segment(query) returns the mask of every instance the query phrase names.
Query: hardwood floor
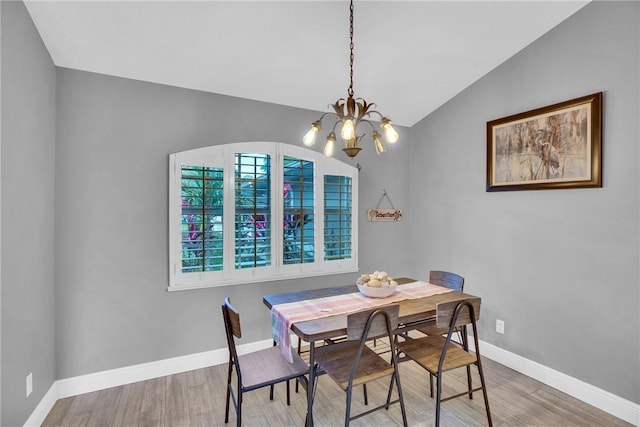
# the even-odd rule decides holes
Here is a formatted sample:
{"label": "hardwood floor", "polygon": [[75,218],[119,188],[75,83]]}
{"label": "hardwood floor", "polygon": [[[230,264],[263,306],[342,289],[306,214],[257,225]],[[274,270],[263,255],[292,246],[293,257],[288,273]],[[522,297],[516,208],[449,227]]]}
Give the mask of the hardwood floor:
{"label": "hardwood floor", "polygon": [[[42,426],[46,427],[61,426],[214,426],[235,425],[235,415],[231,408],[230,423],[224,424],[225,387],[227,364],[116,387],[60,400],[54,406]],[[595,426],[610,427],[631,425],[600,410],[490,360],[483,359],[494,426]],[[243,407],[243,426],[303,426],[306,410],[306,398],[303,392],[296,394],[292,391],[291,406],[287,408],[284,383],[276,386],[275,400],[270,401],[268,388],[246,393]],[[429,396],[428,374],[412,362],[405,362],[399,366],[409,426],[430,426],[434,424],[435,402]],[[344,426],[345,394],[328,377],[320,376],[314,407],[314,420],[318,426]],[[486,417],[481,394],[474,394],[474,399],[460,398],[443,403],[441,426],[473,426],[486,425]],[[351,426],[381,426],[402,425],[399,405],[394,405],[387,411],[379,411],[351,422]],[[463,370],[445,375],[443,397],[452,391],[463,391],[467,382]],[[385,401],[388,387],[387,379],[368,385],[370,405]],[[364,409],[362,394],[356,391],[353,398],[352,414]],[[480,381],[475,373],[474,382]]]}

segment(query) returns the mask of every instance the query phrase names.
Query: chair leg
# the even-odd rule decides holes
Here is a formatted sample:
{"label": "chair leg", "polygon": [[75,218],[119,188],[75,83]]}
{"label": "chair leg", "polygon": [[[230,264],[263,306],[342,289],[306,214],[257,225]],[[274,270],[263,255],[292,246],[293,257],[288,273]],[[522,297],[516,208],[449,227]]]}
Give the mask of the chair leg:
{"label": "chair leg", "polygon": [[[304,376],[301,377],[296,379],[296,383],[297,385],[299,380],[300,381],[303,383],[303,389],[304,387],[305,391],[308,391],[309,384],[307,378]],[[308,425],[308,409],[307,412],[305,415],[305,427],[309,426]]]}
{"label": "chair leg", "polygon": [[[399,375],[397,371],[397,366],[396,368],[396,372],[391,377],[396,379],[397,389],[399,398],[399,402],[401,407],[401,411],[403,420],[403,426],[406,427],[408,426],[406,412],[405,408],[403,395],[401,387]],[[390,394],[389,397],[390,399]]]}
{"label": "chair leg", "polygon": [[404,404],[404,400],[401,387],[400,382],[399,376],[397,370],[397,363],[396,366],[396,372],[392,375],[388,392],[387,401],[386,400],[385,410],[389,409],[394,381],[397,381],[397,388],[401,409],[403,420],[403,426],[406,427],[408,426],[406,415],[406,412]]}
{"label": "chair leg", "polygon": [[[461,338],[461,342],[465,350],[468,351],[468,336],[466,332],[466,328],[464,327],[460,330],[458,330],[458,333]],[[469,394],[469,399],[473,401],[472,381],[470,365],[466,367],[467,375],[467,379]]]}
{"label": "chair leg", "polygon": [[477,365],[479,374],[482,387],[482,390],[485,403],[485,408],[486,410],[489,427],[493,427],[490,411],[488,398],[486,386],[482,367],[481,362],[479,357],[478,356]]}
{"label": "chair leg", "polygon": [[442,386],[442,372],[438,372],[436,386],[436,412],[435,427],[439,427],[440,423],[441,398]]}
{"label": "chair leg", "polygon": [[391,376],[390,384],[385,408],[387,410],[389,409],[390,401],[391,401],[392,391],[395,379],[395,374]]}
{"label": "chair leg", "polygon": [[367,383],[363,384],[364,403],[366,405],[368,405],[368,396],[366,384]]}
{"label": "chair leg", "polygon": [[[313,397],[312,404],[315,399],[317,388],[318,381],[318,377],[316,374],[314,377],[314,384],[311,384],[307,381],[309,380],[305,378],[307,382],[308,386],[313,387],[312,394]],[[317,365],[316,366],[317,368]]]}
{"label": "chair leg", "polygon": [[228,423],[229,417],[230,396],[230,389],[231,385],[228,385],[227,388],[226,402],[225,417],[225,423]]}
{"label": "chair leg", "polygon": [[231,361],[229,362],[228,377],[227,385],[226,402],[225,419],[225,423],[228,423],[229,415],[230,396],[231,392],[231,380],[233,365]]}
{"label": "chair leg", "polygon": [[433,386],[433,374],[429,373],[430,383],[430,397],[432,398],[434,397]]}
{"label": "chair leg", "polygon": [[236,410],[237,416],[237,427],[241,427],[242,423],[242,404],[243,396],[242,391],[239,387],[238,392],[238,394],[237,411]]}
{"label": "chair leg", "polygon": [[345,423],[345,427],[348,427],[350,422],[350,409],[351,403],[352,387],[349,387],[346,392],[346,402]]}
{"label": "chair leg", "polygon": [[471,371],[470,366],[467,366],[466,368],[467,374],[467,378],[469,394],[469,399],[473,401],[473,397]]}

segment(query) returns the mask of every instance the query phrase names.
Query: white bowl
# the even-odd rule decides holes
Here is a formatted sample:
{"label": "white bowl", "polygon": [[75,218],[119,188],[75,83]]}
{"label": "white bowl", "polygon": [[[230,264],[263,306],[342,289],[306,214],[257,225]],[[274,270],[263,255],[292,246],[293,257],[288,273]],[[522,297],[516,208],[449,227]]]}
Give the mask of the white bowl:
{"label": "white bowl", "polygon": [[365,286],[360,284],[356,284],[361,293],[368,297],[377,298],[383,298],[387,297],[391,295],[395,292],[395,287],[373,287]]}

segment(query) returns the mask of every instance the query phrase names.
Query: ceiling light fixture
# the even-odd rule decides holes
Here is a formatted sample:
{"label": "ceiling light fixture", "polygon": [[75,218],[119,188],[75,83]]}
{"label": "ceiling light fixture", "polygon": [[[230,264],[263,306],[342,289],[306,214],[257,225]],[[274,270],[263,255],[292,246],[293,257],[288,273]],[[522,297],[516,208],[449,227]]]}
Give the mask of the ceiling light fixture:
{"label": "ceiling light fixture", "polygon": [[322,121],[327,114],[332,114],[336,119],[332,130],[327,137],[324,150],[324,154],[329,157],[333,156],[336,138],[335,130],[338,123],[343,123],[340,134],[344,145],[343,151],[352,158],[361,152],[360,142],[365,134],[357,135],[358,124],[367,123],[372,129],[370,137],[373,141],[377,154],[383,154],[386,150],[381,134],[375,128],[369,119],[372,113],[378,114],[380,118],[380,126],[387,143],[392,144],[396,143],[400,137],[393,127],[390,120],[374,109],[376,104],[369,104],[362,98],[354,98],[353,81],[354,46],[353,37],[353,19],[354,11],[353,0],[350,0],[350,82],[347,99],[341,98],[329,106],[333,111],[325,113],[318,120],[313,122],[310,129],[303,138],[303,144],[309,147],[315,144],[316,136],[322,128]]}

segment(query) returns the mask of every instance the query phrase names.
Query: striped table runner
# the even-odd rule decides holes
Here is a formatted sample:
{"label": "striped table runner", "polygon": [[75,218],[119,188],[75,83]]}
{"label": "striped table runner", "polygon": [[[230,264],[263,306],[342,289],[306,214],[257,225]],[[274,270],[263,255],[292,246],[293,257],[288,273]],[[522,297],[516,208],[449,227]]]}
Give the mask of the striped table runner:
{"label": "striped table runner", "polygon": [[417,281],[397,286],[395,293],[385,298],[369,298],[359,292],[349,294],[332,296],[275,305],[271,309],[272,334],[274,339],[281,347],[284,357],[292,363],[292,349],[290,338],[290,328],[293,323],[317,319],[335,315],[346,314],[386,305],[403,300],[421,298],[453,291],[450,289],[421,281]]}

